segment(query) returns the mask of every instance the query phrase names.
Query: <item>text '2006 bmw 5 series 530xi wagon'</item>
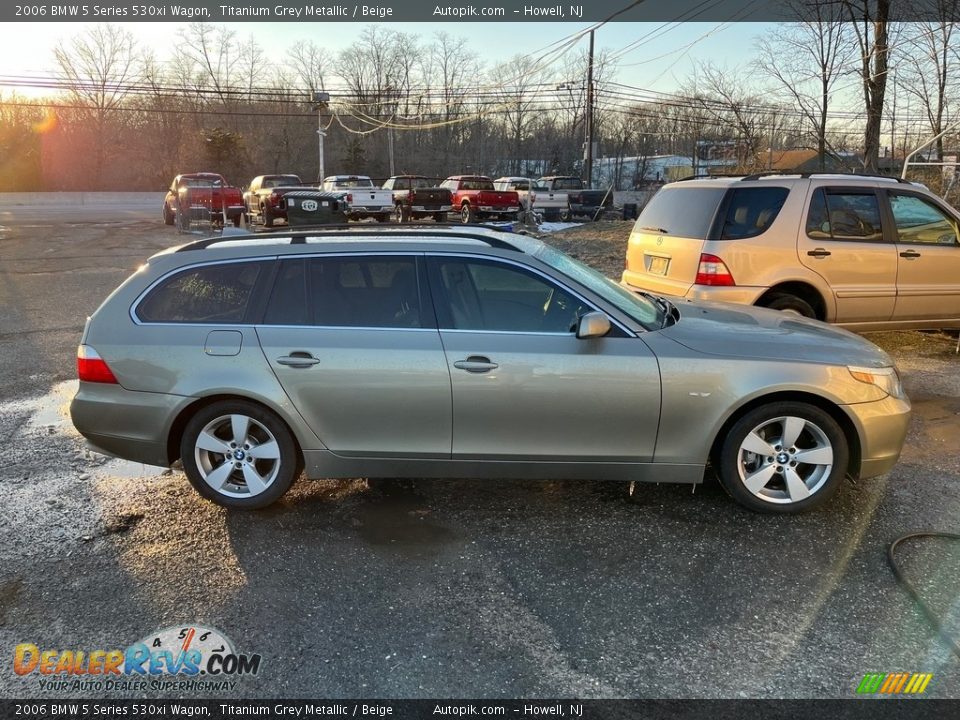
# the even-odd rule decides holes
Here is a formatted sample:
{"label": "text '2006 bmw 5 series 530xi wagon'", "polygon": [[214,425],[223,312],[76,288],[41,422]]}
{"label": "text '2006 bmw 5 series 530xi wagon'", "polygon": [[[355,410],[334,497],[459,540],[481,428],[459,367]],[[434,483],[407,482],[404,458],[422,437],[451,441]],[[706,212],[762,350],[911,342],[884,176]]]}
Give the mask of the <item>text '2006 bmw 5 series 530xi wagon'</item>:
{"label": "text '2006 bmw 5 series 530xi wagon'", "polygon": [[188,479],[203,496],[228,507],[258,509],[278,499],[303,472],[311,478],[494,477],[699,483],[710,464],[733,499],[754,510],[791,513],[810,509],[827,501],[846,476],[862,478],[886,473],[899,458],[911,410],[892,362],[881,350],[858,336],[816,321],[767,309],[691,301],[673,302],[632,292],[538,240],[488,228],[391,228],[335,228],[261,237],[230,237],[196,241],[155,255],[112,294],[88,320],[78,351],[79,390],[70,408],[74,424],[96,450],[163,467],[180,459]]}

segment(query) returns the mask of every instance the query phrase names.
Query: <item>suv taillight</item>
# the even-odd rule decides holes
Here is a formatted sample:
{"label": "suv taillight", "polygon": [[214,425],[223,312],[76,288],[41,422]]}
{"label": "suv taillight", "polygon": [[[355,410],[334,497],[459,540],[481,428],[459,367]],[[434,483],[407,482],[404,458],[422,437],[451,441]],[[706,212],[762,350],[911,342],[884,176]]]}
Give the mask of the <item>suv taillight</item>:
{"label": "suv taillight", "polygon": [[714,255],[703,253],[700,257],[698,270],[696,275],[695,284],[713,286],[735,286],[735,281],[725,263],[718,257]]}
{"label": "suv taillight", "polygon": [[79,345],[77,352],[77,369],[79,381],[112,384],[118,384],[116,378],[107,364],[91,346],[85,345]]}

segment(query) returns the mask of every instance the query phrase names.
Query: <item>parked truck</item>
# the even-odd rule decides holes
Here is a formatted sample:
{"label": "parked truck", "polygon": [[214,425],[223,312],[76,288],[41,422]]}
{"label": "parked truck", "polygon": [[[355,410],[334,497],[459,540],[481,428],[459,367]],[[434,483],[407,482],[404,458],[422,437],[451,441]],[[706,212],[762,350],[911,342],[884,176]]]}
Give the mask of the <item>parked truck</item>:
{"label": "parked truck", "polygon": [[219,225],[228,221],[239,227],[244,213],[244,203],[241,189],[228,184],[221,174],[207,172],[178,174],[172,182],[165,196],[162,213],[165,224],[174,225],[178,218],[189,227],[190,222],[203,221]]}
{"label": "parked truck", "polygon": [[522,209],[527,212],[532,212],[548,221],[566,220],[570,218],[569,196],[565,191],[553,191],[543,181],[520,177],[502,177],[494,180],[494,185],[497,190],[513,190],[517,192]]}
{"label": "parked truck", "polygon": [[250,224],[260,222],[266,227],[272,227],[276,219],[286,219],[286,209],[282,202],[283,197],[288,191],[303,189],[303,183],[299,176],[292,174],[257,175],[251,182],[243,196],[247,219]]}
{"label": "parked truck", "polygon": [[348,218],[352,220],[374,217],[381,222],[388,222],[394,211],[393,191],[376,187],[369,176],[353,175],[336,175],[325,178],[321,186],[322,190],[330,192],[347,192]]}
{"label": "parked truck", "polygon": [[412,219],[417,220],[430,216],[437,222],[445,222],[448,212],[452,211],[452,195],[450,189],[438,185],[425,176],[413,175],[404,175],[390,177],[382,187],[393,192],[394,216],[397,222],[408,222]]}
{"label": "parked truck", "polygon": [[454,211],[460,213],[461,220],[464,224],[473,223],[489,218],[511,219],[515,217],[520,209],[519,195],[514,191],[499,191],[495,189],[492,179],[486,176],[468,175],[458,175],[447,178],[441,185],[451,191]]}
{"label": "parked truck", "polygon": [[611,209],[613,205],[613,196],[612,189],[587,189],[580,178],[576,176],[547,176],[539,179],[537,183],[541,183],[551,191],[563,191],[568,193],[571,216],[588,216],[592,219],[602,209]]}

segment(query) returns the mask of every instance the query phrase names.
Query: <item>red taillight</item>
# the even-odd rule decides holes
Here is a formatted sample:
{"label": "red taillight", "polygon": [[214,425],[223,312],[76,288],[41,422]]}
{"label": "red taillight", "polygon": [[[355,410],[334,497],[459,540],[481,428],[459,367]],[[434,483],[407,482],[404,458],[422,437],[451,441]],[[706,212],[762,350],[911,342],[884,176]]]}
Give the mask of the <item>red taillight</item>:
{"label": "red taillight", "polygon": [[79,381],[113,384],[118,384],[117,380],[107,364],[91,346],[79,345],[77,353],[77,368]]}
{"label": "red taillight", "polygon": [[735,281],[725,263],[718,257],[714,255],[705,253],[701,254],[695,284],[713,286],[735,286]]}
{"label": "red taillight", "polygon": [[274,191],[270,196],[270,202],[273,207],[279,207],[281,198],[281,196]]}
{"label": "red taillight", "polygon": [[353,198],[352,193],[348,193],[346,196],[346,201],[349,205],[353,203]]}

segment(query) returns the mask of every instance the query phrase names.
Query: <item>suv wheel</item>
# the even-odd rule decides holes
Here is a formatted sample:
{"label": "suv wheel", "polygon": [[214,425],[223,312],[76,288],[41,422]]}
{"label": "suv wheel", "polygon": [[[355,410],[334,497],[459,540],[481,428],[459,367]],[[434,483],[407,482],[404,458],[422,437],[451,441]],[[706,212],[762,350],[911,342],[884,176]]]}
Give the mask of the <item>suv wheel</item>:
{"label": "suv wheel", "polygon": [[772,309],[796,314],[813,319],[817,319],[816,313],[811,305],[803,299],[797,296],[786,293],[779,293],[769,296],[762,304],[763,306]]}
{"label": "suv wheel", "polygon": [[188,423],[184,431],[180,449],[185,474],[195,489],[206,498],[225,507],[239,509],[256,509],[264,507],[279,499],[290,487],[300,471],[299,456],[291,433],[277,415],[263,407],[250,402],[238,400],[215,403],[198,411]]}
{"label": "suv wheel", "polygon": [[846,472],[849,454],[846,438],[836,421],[828,414],[815,406],[796,402],[779,402],[757,408],[749,412],[734,424],[724,440],[720,454],[718,473],[722,486],[737,502],[755,511],[774,513],[799,513],[822,505],[835,493]]}

